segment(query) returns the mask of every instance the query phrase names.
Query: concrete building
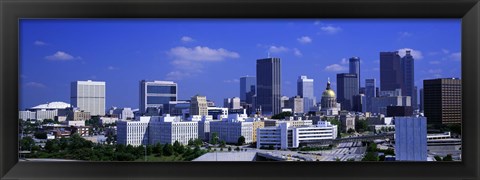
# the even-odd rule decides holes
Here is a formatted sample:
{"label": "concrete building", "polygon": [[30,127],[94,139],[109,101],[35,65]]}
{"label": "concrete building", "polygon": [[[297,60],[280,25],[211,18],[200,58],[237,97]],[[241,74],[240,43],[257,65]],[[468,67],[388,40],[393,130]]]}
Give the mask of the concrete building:
{"label": "concrete building", "polygon": [[426,123],[427,119],[424,117],[395,117],[395,153],[397,161],[427,161],[427,128]]}
{"label": "concrete building", "polygon": [[90,80],[86,81],[76,81],[71,83],[71,104],[73,107],[77,107],[86,112],[89,112],[93,116],[104,116],[106,111],[105,112],[106,94],[106,83],[101,81],[93,81]]}
{"label": "concrete building", "polygon": [[201,96],[197,94],[191,98],[190,105],[190,112],[189,110],[190,116],[197,115],[204,116],[208,115],[208,108],[207,103],[206,96]]}
{"label": "concrete building", "polygon": [[278,125],[280,126],[273,126],[262,128],[257,129],[257,148],[270,148],[280,149],[297,148],[303,143],[311,141],[316,141],[326,139],[337,139],[337,126],[325,121],[320,121],[314,126],[307,126],[295,127],[291,126],[290,122],[285,122]]}
{"label": "concrete building", "polygon": [[19,119],[26,120],[35,120],[36,118],[36,112],[28,111],[19,111]]}
{"label": "concrete building", "polygon": [[229,112],[228,108],[214,107],[207,107],[208,115],[213,117],[213,119],[217,120],[221,120],[221,119],[229,117],[228,116]]}
{"label": "concrete building", "polygon": [[241,102],[244,102],[248,104],[252,104],[252,97],[255,93],[256,91],[256,77],[246,76],[240,78],[240,98]]}
{"label": "concrete building", "polygon": [[305,119],[307,120],[298,119],[294,119],[278,120],[270,119],[267,119],[263,120],[265,128],[266,127],[275,126],[279,126],[279,124],[288,122],[291,127],[295,127],[310,126],[314,123],[313,122],[312,120]]}
{"label": "concrete building", "polygon": [[247,116],[245,115],[236,114],[232,114],[225,118],[220,121],[210,121],[210,134],[217,133],[220,141],[224,141],[227,143],[237,143],[240,136],[243,136],[245,139],[245,143],[249,143],[253,142],[253,122],[246,122]]}
{"label": "concrete building", "polygon": [[307,113],[313,109],[316,103],[316,98],[314,95],[314,80],[312,79],[308,79],[307,76],[299,76],[298,80],[297,81],[297,95],[298,95],[303,98],[303,112],[306,113]]}
{"label": "concrete building", "polygon": [[411,106],[387,106],[387,111],[386,116],[388,117],[405,116],[412,116],[413,114],[413,107]]}
{"label": "concrete building", "polygon": [[106,124],[110,124],[115,123],[120,119],[116,117],[100,117],[100,123],[105,125]]}
{"label": "concrete building", "polygon": [[424,110],[424,92],[422,87],[419,91],[419,98],[420,104],[419,108],[420,112],[423,112]]}
{"label": "concrete building", "polygon": [[56,116],[58,116],[59,112],[71,106],[70,104],[62,102],[48,102],[50,103],[42,104],[28,108],[24,111],[19,111],[19,118],[24,120],[31,119],[41,120],[48,119],[55,119]]}
{"label": "concrete building", "polygon": [[149,127],[150,117],[148,116],[144,116],[140,117],[137,117],[135,120],[131,121],[126,121],[122,120],[117,122],[117,143],[119,144],[130,145],[134,146],[147,145],[149,142]]}
{"label": "concrete building", "polygon": [[338,74],[337,75],[337,91],[338,95],[337,100],[341,105],[341,109],[343,110],[352,111],[353,109],[353,96],[359,94],[358,78],[356,74],[342,73]]}
{"label": "concrete building", "polygon": [[140,96],[139,102],[140,112],[142,115],[146,114],[152,114],[152,112],[148,113],[147,112],[148,109],[155,109],[161,112],[156,115],[160,115],[164,113],[168,113],[169,101],[177,101],[177,83],[170,81],[150,81],[142,80],[139,84],[139,98]]}
{"label": "concrete building", "polygon": [[356,112],[367,112],[366,109],[367,104],[366,103],[366,96],[363,94],[358,94],[353,96],[353,106],[352,110]]}
{"label": "concrete building", "polygon": [[119,119],[126,120],[132,119],[134,118],[134,114],[131,108],[124,107],[126,108],[117,108],[113,109],[112,114],[113,115],[117,116]]}
{"label": "concrete building", "polygon": [[455,124],[462,123],[462,83],[460,79],[456,78],[443,78],[439,79],[429,79],[423,81],[424,93],[423,101],[424,103],[424,113],[428,120],[428,124],[438,125],[445,124]]}
{"label": "concrete building", "polygon": [[376,80],[374,79],[365,79],[365,87],[366,105],[366,112],[371,112],[372,110],[372,98],[377,97],[376,90]]}
{"label": "concrete building", "polygon": [[154,117],[150,120],[149,129],[149,144],[157,144],[155,143],[165,144],[167,143],[172,144],[177,140],[180,144],[187,145],[189,140],[193,140],[198,138],[198,121],[181,121],[181,118],[178,116],[171,116],[168,114],[165,115],[160,117]]}
{"label": "concrete building", "polygon": [[269,115],[273,115],[277,114],[281,112],[280,100],[281,92],[281,73],[280,58],[266,58],[264,59],[258,59],[256,65],[256,78],[257,86],[256,103],[256,108],[261,108],[262,114]]}
{"label": "concrete building", "polygon": [[291,108],[293,112],[291,113],[296,114],[303,114],[304,112],[304,106],[303,108],[304,103],[303,101],[304,99],[299,96],[295,96],[288,99],[286,106],[285,104],[286,109],[287,108]]}
{"label": "concrete building", "polygon": [[190,114],[183,114],[185,113],[189,113],[190,105],[190,100],[185,100],[181,101],[179,100],[177,101],[170,101],[169,104],[169,112],[171,116],[182,116],[183,118],[187,118],[186,116]]}
{"label": "concrete building", "polygon": [[67,122],[68,121],[83,121],[91,119],[91,113],[80,109],[81,108],[66,108],[65,114]]}
{"label": "concrete building", "polygon": [[411,100],[410,96],[384,96],[380,97],[372,98],[372,113],[376,113],[385,114],[387,113],[387,106],[411,106]]}
{"label": "concrete building", "polygon": [[234,109],[239,109],[241,108],[240,103],[240,98],[238,97],[234,97],[232,98],[225,98],[224,101],[224,106],[225,108]]}
{"label": "concrete building", "polygon": [[286,106],[288,103],[289,98],[286,96],[282,96],[280,99],[280,107],[282,108],[286,108]]}
{"label": "concrete building", "polygon": [[342,112],[340,115],[341,129],[342,132],[347,133],[349,129],[351,129],[355,130],[355,116],[347,112]]}

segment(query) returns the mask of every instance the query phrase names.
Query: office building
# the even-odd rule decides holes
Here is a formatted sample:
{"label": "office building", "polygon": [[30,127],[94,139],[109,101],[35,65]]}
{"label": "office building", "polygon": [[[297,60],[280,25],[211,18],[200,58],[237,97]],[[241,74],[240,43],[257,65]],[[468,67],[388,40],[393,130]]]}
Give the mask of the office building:
{"label": "office building", "polygon": [[403,79],[402,94],[404,96],[410,96],[412,99],[412,105],[416,110],[416,105],[418,102],[416,101],[416,97],[415,92],[416,94],[414,83],[414,59],[412,55],[410,50],[407,50],[405,56],[401,58],[402,68]]}
{"label": "office building", "polygon": [[397,161],[427,161],[427,126],[426,124],[427,118],[423,117],[395,117],[395,153]]}
{"label": "office building", "polygon": [[256,78],[257,86],[256,103],[256,107],[261,109],[262,114],[269,115],[273,115],[277,114],[281,112],[280,98],[281,94],[281,73],[280,58],[266,58],[264,59],[258,59],[256,65]]}
{"label": "office building", "polygon": [[374,79],[365,79],[365,88],[366,106],[366,112],[371,112],[372,110],[372,98],[377,97],[376,88],[376,80]]}
{"label": "office building", "polygon": [[234,109],[241,109],[240,102],[240,98],[238,97],[235,97],[231,98],[225,98],[224,101],[224,106],[225,108]]}
{"label": "office building", "polygon": [[334,91],[331,88],[330,80],[328,80],[326,89],[323,91],[321,99],[321,108],[320,110],[322,114],[327,115],[338,115],[338,113],[340,110],[340,103],[337,103],[336,95]]}
{"label": "office building", "polygon": [[140,96],[139,105],[141,114],[148,115],[160,115],[164,113],[168,113],[169,111],[168,107],[170,101],[177,101],[177,84],[171,81],[151,81],[141,80],[140,83]]}
{"label": "office building", "polygon": [[342,132],[347,133],[350,129],[355,130],[355,115],[353,115],[349,113],[344,111],[340,115],[341,129]]}
{"label": "office building", "polygon": [[302,143],[307,143],[307,142],[323,140],[328,139],[337,139],[337,125],[331,125],[330,122],[323,121],[319,121],[318,124],[314,125],[297,127],[293,127],[289,122],[285,122],[281,123],[277,126],[273,126],[261,128],[257,129],[257,148],[268,148],[281,149],[296,148],[300,147]]}
{"label": "office building", "polygon": [[71,83],[71,104],[73,107],[77,107],[86,112],[90,112],[91,116],[104,116],[106,111],[105,112],[106,94],[106,87],[105,82],[87,80],[89,81],[76,81]]}
{"label": "office building", "polygon": [[304,106],[303,108],[304,103],[303,101],[304,99],[299,96],[296,96],[292,97],[288,100],[286,105],[284,106],[287,108],[288,108],[292,109],[292,113],[295,114],[299,114],[304,113]]}
{"label": "office building", "polygon": [[214,107],[207,107],[208,115],[213,117],[213,119],[218,120],[220,120],[224,118],[227,118],[229,113],[227,112],[229,112],[228,108]]}
{"label": "office building", "polygon": [[119,144],[136,146],[147,145],[149,142],[149,127],[150,117],[146,116],[142,116],[144,117],[139,117],[136,119],[132,121],[126,121],[122,120],[117,122],[117,143]]}
{"label": "office building", "polygon": [[165,115],[160,117],[152,117],[149,124],[149,144],[153,145],[158,143],[163,144],[167,143],[172,144],[176,141],[183,145],[187,145],[189,140],[194,140],[198,138],[198,121],[181,121],[181,118],[178,116],[171,116],[168,114]]}
{"label": "office building", "polygon": [[299,76],[298,80],[297,81],[297,95],[298,95],[303,98],[303,112],[306,113],[307,113],[313,109],[315,104],[316,104],[316,98],[314,95],[314,80],[312,79],[308,79],[307,76]]}
{"label": "office building", "polygon": [[28,111],[19,111],[19,119],[26,120],[35,120],[36,118],[36,112]]}
{"label": "office building", "polygon": [[226,117],[220,121],[210,121],[210,134],[217,133],[218,137],[219,137],[219,141],[224,141],[227,143],[237,143],[239,137],[243,136],[245,139],[245,143],[249,143],[253,142],[253,122],[249,122],[245,121],[248,117],[246,115],[234,114],[230,114],[227,119]]}
{"label": "office building", "polygon": [[396,89],[402,89],[404,83],[403,78],[404,80],[403,74],[403,70],[401,60],[401,58],[397,51],[393,52],[380,52],[380,87],[381,91],[393,91]]}
{"label": "office building", "polygon": [[389,117],[406,116],[412,116],[413,114],[413,107],[411,106],[387,106],[387,111],[386,116]]}
{"label": "office building", "polygon": [[252,97],[255,93],[256,91],[256,77],[246,76],[240,78],[240,98],[241,102],[244,102],[248,104],[252,104]]}
{"label": "office building", "polygon": [[361,83],[360,80],[361,82],[360,73],[360,58],[358,57],[351,57],[349,60],[349,73],[351,74],[355,74],[357,75],[358,83],[358,87],[361,87]]}
{"label": "office building", "polygon": [[386,114],[387,112],[387,106],[411,106],[411,97],[409,96],[382,96],[380,97],[372,98],[372,113]]}
{"label": "office building", "polygon": [[204,116],[208,115],[208,108],[207,103],[206,96],[201,96],[197,94],[191,98],[190,105],[190,110],[189,112],[190,116],[197,115]]}
{"label": "office building", "polygon": [[112,111],[112,115],[116,115],[119,119],[126,120],[135,118],[134,117],[134,115],[132,109],[130,108],[124,107],[126,108],[116,108]]}
{"label": "office building", "polygon": [[66,116],[66,120],[69,121],[83,121],[91,119],[91,113],[86,111],[81,110],[80,108],[74,107],[70,107],[65,109],[65,114],[61,113],[58,115],[65,116]]}
{"label": "office building", "polygon": [[418,110],[419,109],[418,96],[418,90],[417,86],[414,86],[414,88],[412,96],[412,107],[414,110]]}
{"label": "office building", "polygon": [[353,96],[353,106],[352,110],[356,112],[366,112],[366,96],[363,94],[358,94]]}
{"label": "office building", "polygon": [[424,92],[422,87],[419,91],[419,96],[420,104],[419,108],[420,112],[423,112],[424,110]]}
{"label": "office building", "polygon": [[338,95],[337,100],[341,105],[341,109],[349,111],[353,110],[353,96],[359,94],[358,78],[356,74],[342,73],[341,74],[337,74],[337,91]]}
{"label": "office building", "polygon": [[179,100],[175,101],[170,101],[169,104],[169,114],[172,116],[182,116],[183,118],[187,118],[188,114],[189,116],[190,104],[190,100]]}
{"label": "office building", "polygon": [[447,124],[462,123],[462,83],[460,79],[456,78],[441,78],[439,79],[432,79],[424,80],[423,83],[424,90],[423,91],[424,95],[423,99],[424,107],[424,114],[428,120],[428,124],[432,124],[436,125]]}

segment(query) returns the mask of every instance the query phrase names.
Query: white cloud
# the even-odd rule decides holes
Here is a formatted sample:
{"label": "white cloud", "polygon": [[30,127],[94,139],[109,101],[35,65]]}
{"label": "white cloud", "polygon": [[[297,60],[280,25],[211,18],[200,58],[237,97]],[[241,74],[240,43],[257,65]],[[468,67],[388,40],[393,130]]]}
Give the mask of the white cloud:
{"label": "white cloud", "polygon": [[407,32],[400,32],[398,33],[399,35],[399,40],[406,39],[404,38],[410,37],[414,34]]}
{"label": "white cloud", "polygon": [[225,80],[222,82],[227,83],[239,83],[239,79],[234,79],[230,80]]}
{"label": "white cloud", "polygon": [[336,27],[331,25],[325,25],[327,26],[323,26],[319,28],[324,32],[328,34],[335,34],[342,30],[340,27]]}
{"label": "white cloud", "polygon": [[300,57],[304,55],[302,54],[301,51],[296,48],[293,49],[294,53],[295,56]]}
{"label": "white cloud", "polygon": [[450,51],[446,49],[442,49],[441,51],[445,54],[449,54]]}
{"label": "white cloud", "polygon": [[289,49],[283,46],[277,46],[279,47],[275,46],[270,46],[268,50],[270,53],[278,53],[287,52]]}
{"label": "white cloud", "polygon": [[44,59],[55,61],[66,61],[78,59],[81,59],[81,57],[75,57],[65,52],[61,51],[58,51],[52,55],[44,57],[46,58]]}
{"label": "white cloud", "polygon": [[429,61],[429,64],[433,64],[432,65],[436,64],[440,64],[440,61]]}
{"label": "white cloud", "polygon": [[344,66],[342,66],[338,64],[334,64],[326,66],[324,70],[326,71],[335,72],[344,71],[348,69]]}
{"label": "white cloud", "polygon": [[345,65],[345,64],[349,64],[349,60],[348,62],[347,58],[342,58],[340,64]]}
{"label": "white cloud", "polygon": [[399,55],[403,57],[404,56],[406,55],[406,51],[409,50],[411,51],[411,54],[415,60],[418,60],[423,59],[423,56],[421,51],[412,49],[410,48],[401,48],[403,49],[398,49]]}
{"label": "white cloud", "polygon": [[442,73],[442,69],[430,69],[429,68],[428,73],[433,74],[438,74]]}
{"label": "white cloud", "polygon": [[307,44],[312,42],[312,39],[308,36],[303,36],[299,38],[297,38],[297,41],[303,44]]}
{"label": "white cloud", "polygon": [[39,40],[36,40],[34,43],[34,45],[41,46],[47,45],[48,44],[44,42]]}
{"label": "white cloud", "polygon": [[166,75],[166,79],[169,80],[180,80],[187,77],[191,76],[191,74],[187,72],[177,71],[171,71],[173,72],[170,72]]}
{"label": "white cloud", "polygon": [[183,36],[182,38],[181,36],[181,41],[187,43],[187,42],[191,42],[196,41],[194,39],[188,36]]}
{"label": "white cloud", "polygon": [[27,87],[41,88],[45,88],[47,86],[41,83],[35,82],[29,82],[24,85]]}
{"label": "white cloud", "polygon": [[451,53],[449,56],[450,59],[453,60],[457,61],[461,61],[461,52],[457,52],[455,53]]}
{"label": "white cloud", "polygon": [[181,47],[176,47],[171,49],[168,53],[171,56],[175,59],[185,60],[198,61],[222,61],[228,58],[239,58],[240,56],[238,53],[221,48],[217,49],[212,49],[208,47],[197,46],[193,48]]}
{"label": "white cloud", "polygon": [[315,21],[314,20],[314,25],[321,25],[323,23],[319,20]]}
{"label": "white cloud", "polygon": [[112,66],[108,66],[107,69],[110,70],[118,70],[120,68]]}

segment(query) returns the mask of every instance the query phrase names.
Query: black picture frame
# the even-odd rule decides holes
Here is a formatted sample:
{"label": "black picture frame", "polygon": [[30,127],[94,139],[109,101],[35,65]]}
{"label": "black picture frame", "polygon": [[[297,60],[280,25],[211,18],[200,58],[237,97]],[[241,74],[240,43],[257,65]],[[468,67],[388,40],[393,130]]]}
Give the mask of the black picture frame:
{"label": "black picture frame", "polygon": [[[109,178],[116,179],[216,179],[422,179],[480,179],[479,167],[480,141],[479,137],[480,67],[480,4],[478,0],[295,0],[203,0],[199,1],[189,0],[163,0],[159,1],[141,0],[108,1],[104,0],[0,0],[1,53],[0,69],[0,178],[5,179],[101,179]],[[462,81],[463,87],[462,162],[392,162],[386,163],[362,162],[208,162],[145,163],[141,162],[18,162],[18,137],[17,133],[18,123],[18,103],[19,61],[18,34],[20,18],[462,18]]]}

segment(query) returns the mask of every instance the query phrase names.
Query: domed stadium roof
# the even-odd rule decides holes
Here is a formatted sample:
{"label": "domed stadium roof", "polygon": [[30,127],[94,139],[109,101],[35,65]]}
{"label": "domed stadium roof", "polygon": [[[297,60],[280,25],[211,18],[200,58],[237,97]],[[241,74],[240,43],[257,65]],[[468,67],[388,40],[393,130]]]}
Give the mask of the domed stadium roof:
{"label": "domed stadium roof", "polygon": [[63,102],[49,102],[51,103],[41,104],[31,108],[29,109],[64,109],[71,106],[70,104]]}

